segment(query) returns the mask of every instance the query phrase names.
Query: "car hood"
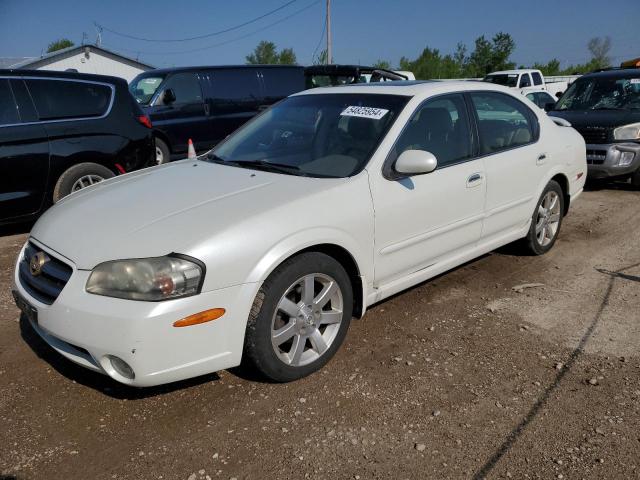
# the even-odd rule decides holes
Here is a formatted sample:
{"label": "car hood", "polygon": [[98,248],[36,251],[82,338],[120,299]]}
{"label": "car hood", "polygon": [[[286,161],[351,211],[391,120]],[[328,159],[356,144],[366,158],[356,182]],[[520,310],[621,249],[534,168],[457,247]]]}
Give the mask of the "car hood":
{"label": "car hood", "polygon": [[272,173],[210,163],[203,161],[186,160],[135,172],[109,180],[70,195],[55,205],[44,214],[32,229],[31,236],[53,250],[74,262],[78,269],[90,269],[107,260],[159,256],[174,253],[188,254],[200,244],[266,211],[314,194],[343,179],[320,179]]}
{"label": "car hood", "polygon": [[573,127],[577,128],[584,127],[598,127],[613,128],[632,123],[640,122],[640,111],[638,110],[583,110],[579,111],[557,110],[549,111],[549,115],[565,119],[571,123]]}

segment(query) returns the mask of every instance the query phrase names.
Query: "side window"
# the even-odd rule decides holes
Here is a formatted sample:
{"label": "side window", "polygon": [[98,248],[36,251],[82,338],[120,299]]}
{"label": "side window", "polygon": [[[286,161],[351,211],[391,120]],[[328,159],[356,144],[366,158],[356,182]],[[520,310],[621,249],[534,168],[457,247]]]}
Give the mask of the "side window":
{"label": "side window", "polygon": [[396,143],[395,154],[399,156],[404,150],[422,150],[430,152],[436,156],[439,167],[450,165],[461,161],[470,157],[472,152],[470,128],[464,100],[462,96],[457,94],[444,96],[428,101],[415,113]]}
{"label": "side window", "polygon": [[534,85],[538,86],[543,84],[542,78],[540,73],[536,72],[532,72],[532,74],[531,74],[533,79]]}
{"label": "side window", "polygon": [[42,79],[24,79],[35,104],[40,120],[47,120],[90,117],[99,117],[107,113],[112,98],[112,89],[107,85],[68,80]]}
{"label": "side window", "polygon": [[19,115],[22,122],[33,122],[38,120],[38,116],[24,81],[20,79],[11,79],[10,83],[18,108]]}
{"label": "side window", "polygon": [[489,93],[475,92],[470,94],[477,114],[480,139],[480,148],[481,154],[489,154],[526,144],[536,139],[537,131],[537,125],[534,114],[520,101],[510,96],[499,93]]}
{"label": "side window", "polygon": [[520,79],[520,84],[519,86],[520,88],[529,87],[531,86],[531,80],[529,74],[527,73],[528,74],[523,74]]}
{"label": "side window", "polygon": [[533,93],[530,93],[526,95],[526,98],[535,103],[538,104],[537,99],[537,94]]}
{"label": "side window", "polygon": [[210,84],[211,93],[211,98],[217,103],[234,105],[251,103],[255,104],[261,96],[258,75],[258,70],[254,68],[243,68],[241,69],[218,69],[209,71],[208,75]]}
{"label": "side window", "polygon": [[7,79],[0,79],[0,125],[9,125],[21,122],[20,121],[17,106],[15,102],[11,88]]}
{"label": "side window", "polygon": [[304,73],[302,68],[264,68],[261,72],[265,91],[264,96],[266,101],[275,101],[281,99],[305,89]]}
{"label": "side window", "polygon": [[203,98],[200,83],[196,73],[190,72],[183,73],[178,73],[173,75],[168,78],[166,83],[163,87],[164,90],[171,89],[176,97],[174,104],[184,104],[203,103]]}

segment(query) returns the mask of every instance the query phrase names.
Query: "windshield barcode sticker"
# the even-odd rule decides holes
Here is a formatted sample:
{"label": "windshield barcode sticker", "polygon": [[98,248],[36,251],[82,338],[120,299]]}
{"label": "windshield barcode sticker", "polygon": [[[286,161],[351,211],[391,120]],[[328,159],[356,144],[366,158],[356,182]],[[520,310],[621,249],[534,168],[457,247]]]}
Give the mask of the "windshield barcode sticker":
{"label": "windshield barcode sticker", "polygon": [[640,78],[631,78],[630,80],[630,84],[640,84]]}
{"label": "windshield barcode sticker", "polygon": [[371,107],[355,106],[350,106],[342,111],[341,116],[348,116],[366,118],[374,119],[378,120],[382,118],[387,114],[389,110],[385,109],[375,108]]}

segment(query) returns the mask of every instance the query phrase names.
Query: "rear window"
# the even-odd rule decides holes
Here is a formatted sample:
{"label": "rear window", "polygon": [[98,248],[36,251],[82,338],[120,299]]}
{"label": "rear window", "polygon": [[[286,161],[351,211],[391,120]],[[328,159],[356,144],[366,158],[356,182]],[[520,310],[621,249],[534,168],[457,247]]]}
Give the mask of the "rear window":
{"label": "rear window", "polygon": [[265,98],[269,100],[277,100],[298,92],[305,89],[304,80],[304,74],[302,69],[274,68],[261,70],[265,89]]}
{"label": "rear window", "polygon": [[8,125],[18,123],[20,122],[17,107],[14,100],[12,92],[9,85],[9,81],[3,78],[0,82],[0,125]]}
{"label": "rear window", "polygon": [[47,120],[92,117],[100,117],[107,113],[111,102],[112,90],[108,85],[70,80],[38,79],[24,79],[34,101],[40,120]]}

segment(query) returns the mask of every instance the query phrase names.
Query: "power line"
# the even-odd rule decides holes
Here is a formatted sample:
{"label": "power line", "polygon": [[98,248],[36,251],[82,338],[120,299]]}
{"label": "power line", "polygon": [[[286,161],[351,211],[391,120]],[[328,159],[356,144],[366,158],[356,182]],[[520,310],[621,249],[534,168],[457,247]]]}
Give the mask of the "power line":
{"label": "power line", "polygon": [[276,21],[261,28],[235,38],[222,42],[189,50],[166,52],[168,51],[156,52],[146,52],[135,49],[131,49],[109,46],[108,48],[136,53],[142,55],[173,55],[191,53],[201,51],[226,45],[244,39],[268,29],[304,12],[323,0],[316,0],[306,6]]}
{"label": "power line", "polygon": [[313,63],[317,52],[324,38],[325,30],[327,25],[326,20],[326,16],[323,25],[322,31],[320,37],[320,38],[313,52],[311,59],[312,63]]}
{"label": "power line", "polygon": [[131,39],[148,42],[158,42],[165,43],[190,41],[208,38],[230,32],[241,28],[250,24],[254,23],[283,9],[299,0],[291,0],[277,8],[246,22],[218,31],[203,35],[178,39],[154,39],[136,36],[116,31],[102,25],[101,25],[94,21],[94,23],[97,27],[116,35]]}

